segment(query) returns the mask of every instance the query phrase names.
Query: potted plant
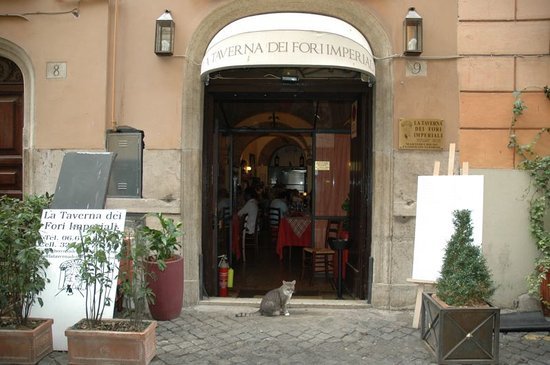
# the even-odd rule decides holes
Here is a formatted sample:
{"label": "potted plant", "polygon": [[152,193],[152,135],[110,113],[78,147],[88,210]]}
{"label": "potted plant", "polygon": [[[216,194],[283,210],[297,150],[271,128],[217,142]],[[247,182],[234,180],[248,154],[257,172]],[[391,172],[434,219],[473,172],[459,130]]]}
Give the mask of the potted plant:
{"label": "potted plant", "polygon": [[500,309],[492,306],[488,302],[495,289],[486,261],[479,246],[473,245],[471,215],[470,210],[455,210],[453,222],[455,230],[446,247],[440,277],[436,282],[436,294],[422,293],[421,330],[422,338],[434,353],[439,364],[475,363],[480,364],[497,364],[498,360]]}
{"label": "potted plant", "polygon": [[[143,303],[149,296],[142,263],[144,249],[138,239],[134,245],[122,245],[123,232],[106,228],[100,225],[94,225],[87,229],[80,241],[69,244],[69,248],[75,250],[79,264],[79,274],[85,293],[86,317],[65,331],[68,342],[68,363],[88,364],[109,363],[140,364],[149,364],[156,352],[156,321],[144,320]],[[132,319],[102,319],[106,308],[112,305],[109,293],[116,281],[116,259],[125,258],[129,264],[118,274],[123,283],[122,288],[126,296],[134,300],[134,305],[131,315]]]}
{"label": "potted plant", "polygon": [[37,301],[42,307],[43,303],[39,296],[48,281],[46,274],[46,269],[49,265],[46,255],[49,250],[40,248],[41,238],[40,234],[42,210],[48,207],[52,199],[50,195],[39,195],[27,196],[22,200],[5,196],[0,196],[0,274],[0,363],[19,364],[34,364],[53,350],[52,333],[53,319],[29,318],[31,308]]}
{"label": "potted plant", "polygon": [[160,224],[160,230],[146,226],[141,227],[140,232],[147,243],[149,251],[149,256],[146,260],[147,271],[151,274],[148,277],[148,283],[155,297],[154,303],[149,303],[149,310],[153,318],[157,320],[170,320],[179,316],[181,312],[183,301],[183,281],[184,277],[183,266],[183,258],[177,251],[182,247],[179,239],[182,233],[180,232],[181,222],[176,222],[171,218],[166,217],[161,213],[153,214],[158,220]]}
{"label": "potted plant", "polygon": [[120,259],[120,269],[118,279],[120,291],[123,299],[121,313],[124,317],[129,319],[136,325],[143,321],[146,316],[147,310],[147,304],[154,302],[154,295],[150,287],[149,289],[147,277],[151,274],[147,271],[145,259],[149,252],[145,240],[143,239],[139,230],[135,230],[132,236],[124,238]]}

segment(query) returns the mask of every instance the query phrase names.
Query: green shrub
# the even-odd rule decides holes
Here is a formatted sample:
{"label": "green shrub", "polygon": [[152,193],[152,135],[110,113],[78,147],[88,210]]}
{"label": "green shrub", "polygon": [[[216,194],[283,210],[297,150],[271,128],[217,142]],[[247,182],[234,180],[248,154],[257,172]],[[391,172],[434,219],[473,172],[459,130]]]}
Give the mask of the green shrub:
{"label": "green shrub", "polygon": [[493,294],[495,289],[486,260],[481,251],[480,247],[473,245],[473,229],[471,221],[471,212],[468,210],[455,210],[453,213],[453,222],[455,230],[446,247],[440,277],[437,281],[436,292],[437,296],[448,304],[454,306],[471,306],[485,304]]}
{"label": "green shrub", "polygon": [[26,325],[32,305],[37,301],[42,306],[42,301],[39,295],[44,289],[47,282],[46,271],[49,263],[45,256],[49,249],[38,249],[37,244],[41,242],[40,230],[42,210],[48,207],[52,200],[52,195],[28,195],[22,200],[0,195],[0,316],[14,317],[16,325]]}

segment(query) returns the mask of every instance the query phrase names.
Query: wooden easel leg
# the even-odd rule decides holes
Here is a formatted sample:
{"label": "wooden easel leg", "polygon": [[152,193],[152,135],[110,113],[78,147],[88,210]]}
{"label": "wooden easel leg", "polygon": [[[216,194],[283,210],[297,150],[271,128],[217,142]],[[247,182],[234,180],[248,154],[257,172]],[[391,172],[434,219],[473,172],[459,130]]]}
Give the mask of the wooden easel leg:
{"label": "wooden easel leg", "polygon": [[420,315],[422,302],[422,295],[424,291],[425,285],[423,284],[418,284],[417,289],[415,308],[414,313],[412,327],[415,328],[419,328]]}

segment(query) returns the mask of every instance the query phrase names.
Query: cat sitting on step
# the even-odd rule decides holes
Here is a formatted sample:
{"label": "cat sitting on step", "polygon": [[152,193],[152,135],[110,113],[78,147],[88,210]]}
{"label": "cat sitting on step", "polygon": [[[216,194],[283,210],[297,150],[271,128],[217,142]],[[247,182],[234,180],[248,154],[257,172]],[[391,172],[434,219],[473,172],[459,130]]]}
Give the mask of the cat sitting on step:
{"label": "cat sitting on step", "polygon": [[243,317],[253,315],[275,316],[280,315],[288,316],[289,314],[287,306],[290,299],[294,293],[296,281],[284,281],[283,279],[282,285],[278,288],[272,290],[265,294],[261,301],[259,310],[251,313],[242,313],[236,314],[236,317]]}

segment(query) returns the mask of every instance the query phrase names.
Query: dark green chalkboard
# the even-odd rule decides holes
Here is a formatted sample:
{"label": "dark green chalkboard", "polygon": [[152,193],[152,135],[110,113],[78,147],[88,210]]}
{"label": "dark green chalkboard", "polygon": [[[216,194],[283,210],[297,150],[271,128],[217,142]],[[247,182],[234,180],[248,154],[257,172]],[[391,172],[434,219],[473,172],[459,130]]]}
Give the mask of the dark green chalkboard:
{"label": "dark green chalkboard", "polygon": [[111,169],[116,154],[111,152],[69,152],[64,156],[51,209],[103,209],[105,205],[107,191]]}

